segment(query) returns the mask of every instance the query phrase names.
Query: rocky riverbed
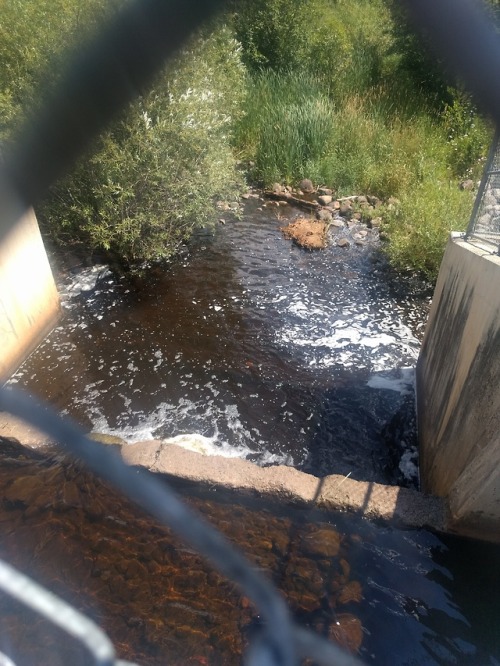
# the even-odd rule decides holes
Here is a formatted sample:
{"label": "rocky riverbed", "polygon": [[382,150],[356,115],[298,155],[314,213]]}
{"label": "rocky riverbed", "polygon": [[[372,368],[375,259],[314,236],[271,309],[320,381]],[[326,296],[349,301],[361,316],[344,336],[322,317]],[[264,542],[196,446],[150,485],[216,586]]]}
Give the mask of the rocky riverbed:
{"label": "rocky riverbed", "polygon": [[[259,622],[258,612],[231,582],[221,577],[199,555],[179,542],[169,529],[160,526],[80,466],[45,452],[27,450],[12,440],[0,440],[0,520],[3,532],[0,547],[1,556],[97,621],[116,644],[120,656],[144,664],[214,664],[228,666],[241,663],[242,653]],[[226,504],[196,496],[195,488],[189,488],[188,504],[199,510],[280,587],[294,613],[305,623],[353,652],[358,652],[363,641],[362,623],[355,613],[363,595],[361,583],[352,577],[348,554],[354,536],[343,536],[327,519],[309,524],[262,508],[256,509],[238,502]],[[18,664],[86,664],[83,652],[43,621],[5,599],[1,601],[0,648]],[[27,641],[24,627],[28,619],[32,627]]]}

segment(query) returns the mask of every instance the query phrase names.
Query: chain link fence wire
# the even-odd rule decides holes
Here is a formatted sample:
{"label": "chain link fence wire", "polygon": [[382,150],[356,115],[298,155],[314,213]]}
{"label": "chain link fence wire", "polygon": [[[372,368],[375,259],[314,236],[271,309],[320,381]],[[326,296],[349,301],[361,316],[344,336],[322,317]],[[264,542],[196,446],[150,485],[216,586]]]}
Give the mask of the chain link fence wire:
{"label": "chain link fence wire", "polygon": [[[4,159],[0,173],[0,199],[2,203],[1,241],[28,206],[37,203],[54,181],[68,170],[82,151],[118,112],[151,81],[167,57],[172,56],[190,34],[219,8],[221,0],[137,0],[127,4],[88,46],[70,60],[57,88],[38,113],[22,129],[16,141],[4,149]],[[76,426],[22,392],[0,388],[0,409],[24,420],[50,435],[66,452],[87,464],[89,468],[116,487],[198,550],[222,573],[236,583],[253,602],[264,620],[261,632],[252,642],[245,659],[247,666],[294,666],[306,657],[326,666],[361,666],[360,660],[323,638],[295,624],[280,594],[224,537],[185,505],[170,488],[151,475],[130,469],[116,453],[84,436]],[[417,26],[424,31],[439,56],[472,92],[478,104],[497,122],[500,118],[500,87],[495,85],[500,55],[500,42],[494,25],[482,6],[472,0],[407,0],[406,5]],[[47,616],[73,636],[77,635],[99,664],[119,665],[110,642],[94,624],[5,563],[0,563],[0,588]],[[495,152],[490,183],[496,189],[499,158]],[[0,663],[12,665],[10,658],[0,654]]]}
{"label": "chain link fence wire", "polygon": [[493,252],[500,253],[500,136],[497,130],[490,150],[484,172],[481,180],[465,238],[477,240],[491,248]]}
{"label": "chain link fence wire", "polygon": [[[240,588],[254,603],[264,622],[262,631],[253,642],[246,657],[247,666],[292,666],[298,664],[301,657],[314,656],[315,661],[326,666],[334,664],[341,666],[360,666],[361,662],[320,636],[294,626],[285,602],[269,580],[263,576],[217,531],[186,506],[172,489],[145,471],[138,471],[125,464],[118,453],[89,439],[69,420],[63,420],[48,406],[39,404],[30,396],[18,390],[2,388],[0,392],[0,410],[8,412],[28,422],[51,436],[63,450],[83,462],[94,472],[107,481],[164,524],[172,528],[179,536],[207,558],[221,573],[238,584]],[[59,607],[53,606],[54,622],[60,623]],[[5,584],[0,571],[0,587]],[[114,663],[107,661],[98,661],[103,664]]]}

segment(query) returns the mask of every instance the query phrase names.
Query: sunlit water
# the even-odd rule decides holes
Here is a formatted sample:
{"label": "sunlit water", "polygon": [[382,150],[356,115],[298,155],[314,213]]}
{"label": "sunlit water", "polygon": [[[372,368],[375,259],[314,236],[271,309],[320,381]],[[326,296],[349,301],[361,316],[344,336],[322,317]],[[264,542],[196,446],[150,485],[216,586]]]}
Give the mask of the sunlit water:
{"label": "sunlit water", "polygon": [[[200,233],[182,259],[165,268],[154,267],[141,278],[117,278],[103,265],[78,271],[60,284],[64,313],[59,325],[12,379],[77,419],[87,429],[119,435],[130,441],[198,433],[209,451],[253,459],[260,463],[285,463],[317,474],[340,473],[363,479],[393,482],[416,471],[411,432],[394,459],[383,430],[399,410],[412,402],[414,369],[428,306],[428,296],[397,291],[378,255],[377,232],[370,232],[365,246],[337,247],[332,234],[352,236],[356,229],[331,230],[333,242],[324,251],[304,251],[285,239],[279,229],[287,220],[278,219],[277,209],[256,210],[258,202],[250,201],[242,218],[219,226],[215,235]],[[281,215],[297,215],[296,211],[279,209]]]}
{"label": "sunlit water", "polygon": [[[498,546],[372,523],[357,516],[287,506],[283,503],[181,482],[175,486],[189,504],[222,531],[281,592],[298,623],[358,653],[365,664],[381,666],[496,666],[500,663]],[[144,666],[238,666],[261,626],[261,614],[232,582],[217,574],[203,558],[88,473],[72,464],[53,462],[3,442],[0,448],[1,525],[0,556],[60,595],[96,621],[110,636],[120,657]],[[0,649],[13,658],[16,666],[86,666],[91,662],[81,647],[3,595],[0,599]]]}
{"label": "sunlit water", "polygon": [[[391,279],[378,255],[376,235],[366,246],[337,247],[334,242],[323,252],[304,252],[282,237],[275,210],[256,211],[253,201],[248,216],[218,227],[215,236],[202,233],[181,260],[133,279],[114,276],[105,266],[79,270],[60,282],[64,314],[58,327],[12,378],[78,420],[86,429],[119,434],[129,440],[173,437],[192,448],[254,459],[261,463],[286,462],[318,474],[338,472],[365,479],[395,482],[399,468],[411,474],[414,458],[411,424],[414,369],[429,303],[425,288],[409,290]],[[500,653],[498,626],[498,548],[461,539],[373,524],[354,516],[323,513],[253,500],[222,491],[206,493],[187,485],[188,500],[229,536],[283,591],[298,621],[329,637],[348,635],[366,664],[499,666]],[[74,602],[107,630],[123,656],[145,663],[236,665],[259,624],[258,614],[230,583],[222,581],[190,550],[169,539],[110,492],[80,472],[42,472],[38,463],[20,466],[25,484],[18,482],[19,470],[8,463],[3,472],[2,555]],[[49,664],[61,653],[61,642],[33,621],[35,642],[24,641],[25,614],[16,626],[10,606],[3,614],[9,639],[19,636],[27,658],[17,663],[46,663],[32,658],[34,648],[42,649],[48,635]],[[324,531],[338,530],[341,548],[335,557],[326,556]],[[338,232],[351,238],[355,229]]]}

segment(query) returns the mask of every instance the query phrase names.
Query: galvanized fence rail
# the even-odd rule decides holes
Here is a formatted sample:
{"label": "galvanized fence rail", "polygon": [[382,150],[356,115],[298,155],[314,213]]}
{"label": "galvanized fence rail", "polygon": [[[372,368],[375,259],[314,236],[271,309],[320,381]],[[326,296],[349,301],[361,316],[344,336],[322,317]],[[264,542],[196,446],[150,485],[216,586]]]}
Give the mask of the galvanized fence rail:
{"label": "galvanized fence rail", "polygon": [[[137,0],[126,5],[112,22],[107,25],[89,46],[73,58],[52,97],[19,134],[17,141],[4,151],[4,160],[0,174],[0,198],[3,218],[1,228],[6,235],[25,209],[39,200],[53,182],[67,170],[85,147],[122,107],[145,87],[167,58],[177,50],[189,34],[218,8],[221,0]],[[10,412],[49,434],[68,453],[76,457],[192,545],[226,576],[235,581],[255,605],[264,620],[261,632],[253,641],[245,658],[249,666],[293,666],[306,656],[323,665],[360,666],[361,662],[325,639],[295,624],[286,605],[276,589],[219,533],[188,508],[172,490],[149,475],[132,471],[113,451],[86,438],[77,427],[22,392],[0,388],[0,410]],[[500,41],[490,19],[479,4],[470,0],[407,0],[408,7],[436,47],[438,53],[467,85],[478,101],[496,122],[500,119],[500,87],[495,85],[500,61]],[[44,615],[81,642],[94,657],[95,663],[109,666],[125,665],[117,659],[109,639],[90,621],[5,563],[0,563],[0,589]],[[496,186],[500,166],[499,155],[494,153],[489,183]],[[0,653],[0,665],[12,666],[12,660]]]}

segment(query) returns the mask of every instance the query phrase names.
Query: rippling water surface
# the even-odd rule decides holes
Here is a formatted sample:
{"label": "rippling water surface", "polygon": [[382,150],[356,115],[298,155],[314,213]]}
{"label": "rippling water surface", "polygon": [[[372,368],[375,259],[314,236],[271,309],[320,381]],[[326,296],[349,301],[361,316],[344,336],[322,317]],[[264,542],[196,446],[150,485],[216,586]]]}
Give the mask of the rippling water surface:
{"label": "rippling water surface", "polygon": [[[177,489],[189,503],[227,536],[281,591],[297,621],[360,655],[364,663],[380,666],[498,666],[500,657],[499,610],[500,579],[498,546],[374,524],[355,516],[294,507],[241,494],[178,483]],[[0,521],[2,528],[0,555],[93,618],[110,636],[120,657],[144,666],[238,666],[260,627],[260,613],[232,582],[217,574],[203,558],[98,480],[73,463],[51,459],[2,441],[0,448]],[[80,646],[2,595],[0,602],[0,650],[13,658],[16,666],[86,666],[91,662]]]}
{"label": "rippling water surface", "polygon": [[[153,267],[144,277],[116,277],[104,266],[76,270],[60,283],[64,314],[58,327],[12,378],[78,420],[86,429],[117,434],[129,440],[197,435],[183,440],[207,452],[248,457],[261,463],[286,462],[320,475],[336,471],[359,479],[396,482],[415,471],[412,433],[413,373],[430,299],[423,288],[408,290],[391,279],[378,255],[376,231],[366,244],[343,249],[332,243],[324,252],[304,252],[283,238],[276,209],[256,210],[258,202],[250,202],[243,218],[218,227],[215,237],[201,232],[181,260],[166,268]],[[500,659],[498,636],[498,548],[417,530],[399,530],[372,524],[355,517],[291,509],[221,492],[204,494],[189,486],[187,497],[280,586],[299,621],[359,652],[365,662],[377,664],[498,666]],[[143,663],[236,665],[259,623],[258,613],[189,549],[182,546],[86,474],[58,463],[11,460],[2,461],[2,555],[76,604],[106,628],[122,655]],[[79,663],[44,626],[4,605],[2,615],[8,637],[20,636],[26,655],[19,664],[44,663],[43,658],[33,661],[33,650],[47,647],[50,663]],[[33,627],[35,641],[27,644],[23,639],[26,623]],[[353,238],[356,228],[331,232]]]}
{"label": "rippling water surface", "polygon": [[[378,257],[376,232],[369,233],[367,244],[344,249],[332,243],[325,251],[311,252],[300,249],[284,238],[278,228],[287,222],[282,216],[298,215],[287,208],[256,210],[258,202],[250,201],[243,217],[218,228],[215,237],[201,233],[182,260],[165,269],[153,268],[143,278],[117,278],[102,265],[78,271],[61,283],[65,318],[13,378],[78,420],[85,428],[120,435],[130,440],[171,437],[196,432],[207,449],[266,463],[284,462],[317,474],[338,472],[369,480],[393,481],[400,472],[389,452],[383,430],[406,401],[413,401],[413,373],[428,305],[428,296],[397,293]],[[406,462],[415,461],[414,451],[406,450]],[[351,237],[356,228],[334,232]],[[401,450],[410,447],[411,433]],[[403,472],[415,472],[410,463]]]}

